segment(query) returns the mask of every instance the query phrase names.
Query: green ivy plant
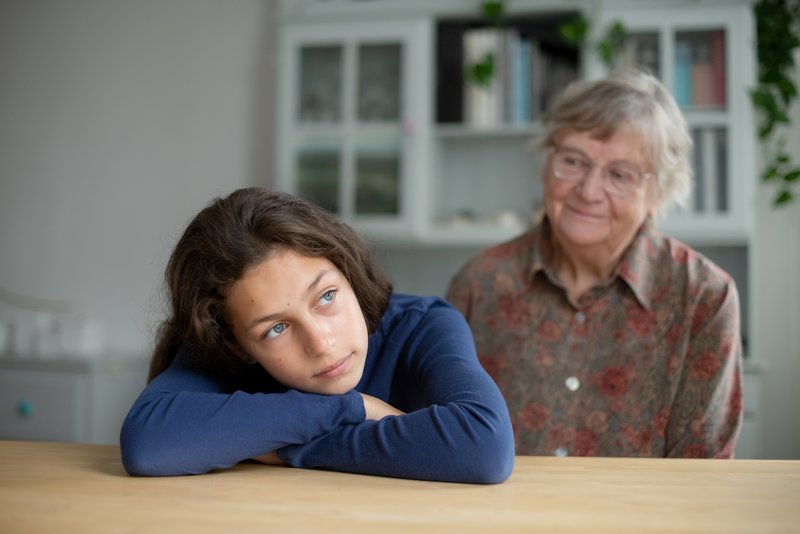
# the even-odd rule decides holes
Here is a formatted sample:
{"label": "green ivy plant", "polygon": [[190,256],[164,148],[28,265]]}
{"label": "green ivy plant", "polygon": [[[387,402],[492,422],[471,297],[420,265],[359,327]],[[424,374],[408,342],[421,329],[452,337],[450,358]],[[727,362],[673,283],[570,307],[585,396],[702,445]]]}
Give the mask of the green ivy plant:
{"label": "green ivy plant", "polygon": [[800,0],[759,0],[753,7],[756,21],[758,68],[758,86],[749,93],[758,117],[758,135],[764,149],[766,163],[761,175],[763,181],[774,185],[777,191],[773,199],[774,206],[788,204],[795,199],[794,189],[800,181],[800,166],[793,162],[786,148],[785,128],[790,125],[789,109],[799,93],[793,79],[796,73],[794,58],[795,49],[800,46]]}

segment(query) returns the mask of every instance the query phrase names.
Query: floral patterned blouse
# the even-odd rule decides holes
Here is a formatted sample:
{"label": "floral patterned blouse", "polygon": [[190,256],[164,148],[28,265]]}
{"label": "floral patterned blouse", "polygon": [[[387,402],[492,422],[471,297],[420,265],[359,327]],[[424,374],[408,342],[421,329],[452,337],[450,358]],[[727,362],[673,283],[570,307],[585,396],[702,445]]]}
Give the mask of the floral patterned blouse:
{"label": "floral patterned blouse", "polygon": [[553,248],[550,227],[546,218],[531,231],[508,242],[487,249],[469,261],[451,281],[446,298],[465,314],[472,329],[481,362],[500,387],[507,401],[514,426],[517,454],[551,455],[731,458],[742,421],[742,359],[738,293],[730,275],[689,247],[654,230],[651,220],[645,222],[610,278],[585,293],[574,307],[552,266]]}

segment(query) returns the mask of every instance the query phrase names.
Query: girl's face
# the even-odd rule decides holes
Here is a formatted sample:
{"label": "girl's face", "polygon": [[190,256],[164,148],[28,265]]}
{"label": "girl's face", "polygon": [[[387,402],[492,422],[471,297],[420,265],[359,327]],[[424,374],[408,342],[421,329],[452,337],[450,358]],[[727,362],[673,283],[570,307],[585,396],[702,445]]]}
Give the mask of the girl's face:
{"label": "girl's face", "polygon": [[244,276],[232,285],[225,301],[227,314],[236,340],[246,355],[257,362],[274,378],[289,388],[320,394],[343,394],[353,389],[361,379],[367,354],[368,333],[365,319],[353,290],[340,271],[326,258],[304,256],[290,249],[278,250],[265,260],[245,271]]}

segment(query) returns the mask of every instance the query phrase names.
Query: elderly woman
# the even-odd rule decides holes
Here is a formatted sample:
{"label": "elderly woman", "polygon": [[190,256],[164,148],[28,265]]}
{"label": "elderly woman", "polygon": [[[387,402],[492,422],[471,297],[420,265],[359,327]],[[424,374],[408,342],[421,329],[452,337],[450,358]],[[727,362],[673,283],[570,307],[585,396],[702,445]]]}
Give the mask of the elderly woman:
{"label": "elderly woman", "polygon": [[488,249],[471,259],[452,279],[446,297],[464,313],[472,329],[481,361],[506,397],[514,425],[517,454],[556,455],[732,458],[742,419],[741,348],[738,293],[730,276],[698,252],[654,229],[653,220],[664,207],[685,201],[692,180],[688,157],[692,141],[677,104],[656,78],[634,70],[597,81],[579,81],[565,90],[546,117],[539,147],[545,155],[543,169],[544,215],[528,233]]}

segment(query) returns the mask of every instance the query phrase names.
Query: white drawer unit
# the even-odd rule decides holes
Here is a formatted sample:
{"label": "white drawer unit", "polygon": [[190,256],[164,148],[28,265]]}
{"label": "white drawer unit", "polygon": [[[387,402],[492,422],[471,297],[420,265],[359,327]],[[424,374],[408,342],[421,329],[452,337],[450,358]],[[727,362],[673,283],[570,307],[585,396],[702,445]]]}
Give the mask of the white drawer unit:
{"label": "white drawer unit", "polygon": [[72,356],[47,359],[31,357],[0,357],[0,439],[65,441],[95,443],[117,443],[120,427],[127,411],[146,382],[147,360],[141,356],[105,358],[85,358]]}

